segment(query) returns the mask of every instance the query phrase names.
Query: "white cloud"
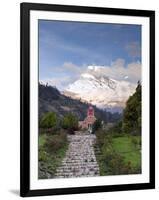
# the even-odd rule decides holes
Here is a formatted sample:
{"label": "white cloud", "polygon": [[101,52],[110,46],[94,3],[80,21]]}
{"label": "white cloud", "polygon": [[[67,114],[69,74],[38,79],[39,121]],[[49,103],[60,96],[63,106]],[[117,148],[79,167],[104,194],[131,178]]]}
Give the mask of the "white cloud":
{"label": "white cloud", "polygon": [[59,73],[63,73],[67,72],[65,73],[70,73],[76,75],[78,75],[82,73],[87,67],[86,65],[79,66],[74,64],[71,62],[64,62],[63,65],[54,67],[52,68],[53,70],[53,72]]}
{"label": "white cloud", "polygon": [[111,66],[119,68],[117,67],[123,67],[125,64],[125,60],[121,58],[118,58],[117,60],[111,63]]}
{"label": "white cloud", "polygon": [[[51,78],[47,78],[42,80],[41,81],[45,83],[48,83],[49,85],[56,86],[58,89],[63,90],[71,83],[72,83],[78,79],[82,73],[89,72],[97,76],[103,74],[113,79],[118,80],[123,80],[136,84],[138,80],[141,80],[141,63],[139,62],[133,62],[126,65],[124,59],[119,58],[109,66],[102,66],[99,71],[97,70],[93,70],[87,68],[89,67],[85,65],[81,66],[76,65],[71,62],[66,62],[61,66],[54,68],[56,67],[52,68],[56,71],[56,77]],[[54,77],[54,73],[52,73],[53,75]]]}
{"label": "white cloud", "polygon": [[102,67],[99,71],[95,71],[95,75],[97,76],[99,72],[99,76],[102,73],[107,76],[116,80],[124,80],[126,76],[126,80],[133,83],[137,83],[138,80],[141,80],[141,63],[139,62],[134,62],[130,63],[125,66],[125,60],[120,58],[111,64],[111,66],[106,66]]}
{"label": "white cloud", "polygon": [[63,69],[70,72],[74,73],[78,73],[78,74],[82,72],[82,68],[76,65],[71,62],[65,62],[63,65]]}
{"label": "white cloud", "polygon": [[[40,80],[42,82],[46,84],[47,83],[52,86],[56,86],[58,89],[62,90],[69,84],[73,82],[78,79],[82,72],[84,72],[86,70],[86,66],[84,65],[80,66],[76,65],[71,62],[64,62],[62,66],[53,67],[52,73],[53,77],[51,78],[47,78]],[[56,73],[56,78],[54,74],[54,73]]]}

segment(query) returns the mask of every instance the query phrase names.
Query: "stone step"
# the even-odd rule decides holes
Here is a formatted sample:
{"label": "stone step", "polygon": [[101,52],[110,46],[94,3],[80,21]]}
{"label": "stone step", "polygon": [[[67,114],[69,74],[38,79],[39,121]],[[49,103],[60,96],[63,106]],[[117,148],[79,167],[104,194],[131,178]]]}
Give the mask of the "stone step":
{"label": "stone step", "polygon": [[92,135],[81,133],[81,135],[69,135],[68,138],[69,143],[69,147],[63,160],[61,164],[62,165],[58,167],[56,171],[55,177],[59,178],[74,177],[79,177],[86,176],[84,177],[91,176],[99,176],[99,167],[95,157],[94,148],[93,146],[95,142],[96,136],[94,135]]}
{"label": "stone step", "polygon": [[88,162],[86,163],[65,163],[61,164],[60,168],[61,167],[74,167],[79,166],[81,167],[84,166],[82,167],[93,166],[91,167],[95,166],[99,166],[95,163],[97,162],[89,162],[91,163]]}
{"label": "stone step", "polygon": [[85,167],[79,166],[81,167],[71,167],[73,168],[69,167],[71,168],[67,167],[68,168],[64,167],[60,167],[55,171],[66,171],[79,170],[84,170],[88,169],[92,171],[94,170],[98,170],[98,166],[89,166]]}

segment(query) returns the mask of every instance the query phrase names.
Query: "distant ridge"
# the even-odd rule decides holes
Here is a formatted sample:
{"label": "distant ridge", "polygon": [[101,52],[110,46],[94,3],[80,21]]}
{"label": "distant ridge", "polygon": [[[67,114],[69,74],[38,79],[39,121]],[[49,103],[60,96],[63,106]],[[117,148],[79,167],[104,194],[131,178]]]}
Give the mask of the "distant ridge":
{"label": "distant ridge", "polygon": [[[56,87],[53,87],[47,84],[43,84],[39,83],[39,116],[42,116],[44,113],[49,112],[51,111],[56,113],[59,117],[62,117],[69,112],[71,112],[75,114],[78,118],[79,120],[83,120],[86,116],[86,114],[89,104],[76,99],[73,99],[62,94],[60,92]],[[96,117],[106,122],[114,122],[120,119],[121,118],[121,114],[117,113],[113,113],[107,112],[96,107],[96,106],[92,106],[94,107]]]}

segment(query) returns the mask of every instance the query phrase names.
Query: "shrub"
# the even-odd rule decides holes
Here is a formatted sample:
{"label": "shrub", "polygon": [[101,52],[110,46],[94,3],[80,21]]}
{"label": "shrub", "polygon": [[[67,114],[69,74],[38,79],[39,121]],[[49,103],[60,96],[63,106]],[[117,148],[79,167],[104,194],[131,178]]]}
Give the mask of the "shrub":
{"label": "shrub", "polygon": [[130,161],[127,163],[124,162],[124,157],[120,154],[114,151],[113,151],[111,147],[107,147],[105,151],[102,155],[103,155],[101,160],[103,167],[102,165],[103,171],[103,175],[107,174],[112,175],[117,175],[128,174],[137,173],[136,170],[134,170]]}
{"label": "shrub", "polygon": [[61,162],[65,155],[66,151],[68,147],[67,142],[67,136],[64,130],[60,130],[60,131],[58,134],[54,135],[43,134],[39,135],[39,152],[38,157],[39,161],[38,166],[38,176],[40,179],[43,178],[53,178],[56,172],[57,167],[59,166]]}
{"label": "shrub", "polygon": [[67,143],[67,136],[65,132],[61,131],[59,134],[55,135],[54,135],[50,137],[49,138],[46,143],[48,150],[52,152],[57,152],[60,148],[64,147]]}
{"label": "shrub", "polygon": [[103,146],[104,142],[105,132],[103,130],[99,129],[96,133],[96,141],[97,145],[101,148]]}
{"label": "shrub", "polygon": [[78,129],[78,120],[76,116],[74,114],[70,113],[68,114],[63,118],[62,125],[63,128],[68,130],[70,134],[71,133],[75,133],[73,132]]}
{"label": "shrub", "polygon": [[119,154],[116,153],[112,154],[112,157],[108,164],[110,173],[114,175],[123,174],[124,161],[122,156]]}
{"label": "shrub", "polygon": [[48,157],[47,153],[43,148],[39,148],[39,159],[38,157],[39,161],[41,161],[46,162]]}
{"label": "shrub", "polygon": [[57,119],[56,114],[52,112],[49,112],[45,114],[44,115],[41,119],[40,122],[40,128],[55,128],[57,124]]}
{"label": "shrub", "polygon": [[93,127],[93,133],[101,128],[102,126],[101,120],[98,119],[94,122]]}
{"label": "shrub", "polygon": [[[139,166],[138,168],[134,168],[132,163],[131,162],[131,161],[126,162],[125,158],[122,154],[115,150],[112,144],[113,144],[113,140],[114,136],[113,132],[106,131],[99,129],[96,133],[97,141],[96,139],[96,144],[99,148],[100,150],[100,154],[97,155],[97,161],[99,162],[100,172],[101,175],[114,175],[129,174],[133,174],[137,173],[141,171],[141,167]],[[133,137],[134,139],[131,140],[132,143],[135,147],[135,149],[140,142],[137,138]]]}

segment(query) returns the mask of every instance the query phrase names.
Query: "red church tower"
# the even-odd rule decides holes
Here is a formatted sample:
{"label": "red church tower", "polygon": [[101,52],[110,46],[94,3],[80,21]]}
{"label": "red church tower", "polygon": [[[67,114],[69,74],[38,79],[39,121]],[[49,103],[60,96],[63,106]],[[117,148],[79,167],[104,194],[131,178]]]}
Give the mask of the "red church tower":
{"label": "red church tower", "polygon": [[87,114],[87,116],[93,117],[94,115],[94,110],[92,106],[91,105],[88,109]]}
{"label": "red church tower", "polygon": [[87,116],[84,121],[80,121],[79,124],[79,126],[83,129],[89,129],[87,130],[91,133],[92,132],[92,128],[94,123],[96,120],[95,116],[94,115],[94,110],[92,106],[89,106],[88,110],[87,111]]}

